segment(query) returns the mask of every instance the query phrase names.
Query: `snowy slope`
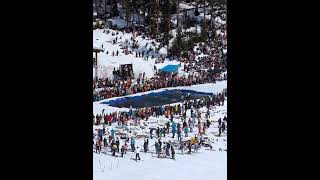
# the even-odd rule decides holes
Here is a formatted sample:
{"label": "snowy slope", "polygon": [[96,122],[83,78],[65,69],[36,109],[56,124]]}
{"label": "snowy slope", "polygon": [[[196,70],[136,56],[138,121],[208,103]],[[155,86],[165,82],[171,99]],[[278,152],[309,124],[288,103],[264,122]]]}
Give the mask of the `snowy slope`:
{"label": "snowy slope", "polygon": [[[142,180],[156,180],[160,179],[173,180],[183,180],[206,179],[210,178],[218,180],[227,180],[227,154],[225,150],[227,149],[227,138],[225,134],[220,137],[215,136],[218,130],[216,121],[220,118],[223,118],[227,111],[227,105],[226,101],[224,106],[219,106],[211,111],[211,118],[214,122],[208,130],[208,136],[214,140],[213,149],[216,151],[210,151],[205,148],[200,149],[199,151],[190,155],[186,154],[182,155],[180,151],[176,150],[176,160],[168,159],[170,158],[162,159],[157,158],[155,154],[141,152],[140,156],[142,160],[137,162],[129,158],[134,158],[134,153],[130,152],[127,153],[124,158],[111,156],[110,152],[98,154],[93,153],[93,164],[94,180],[113,179],[121,179]],[[142,149],[143,139],[137,139],[136,144]],[[149,139],[150,146],[154,144],[155,139]],[[154,147],[150,147],[151,151],[155,152]],[[167,137],[162,139],[173,140]],[[174,121],[179,122],[175,118]],[[120,142],[120,146],[124,143]],[[156,117],[151,119],[157,119]],[[220,147],[222,151],[219,151]]]}

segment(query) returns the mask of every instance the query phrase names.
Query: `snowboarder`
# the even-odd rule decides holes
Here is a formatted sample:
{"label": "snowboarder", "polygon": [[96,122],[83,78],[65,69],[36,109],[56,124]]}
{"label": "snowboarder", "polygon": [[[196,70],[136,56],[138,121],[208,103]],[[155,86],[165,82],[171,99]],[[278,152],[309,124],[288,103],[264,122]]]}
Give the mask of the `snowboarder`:
{"label": "snowboarder", "polygon": [[136,160],[135,158],[136,162],[138,157],[139,159],[137,160],[140,160],[140,155],[139,157],[140,150],[138,146],[135,151],[136,155]]}

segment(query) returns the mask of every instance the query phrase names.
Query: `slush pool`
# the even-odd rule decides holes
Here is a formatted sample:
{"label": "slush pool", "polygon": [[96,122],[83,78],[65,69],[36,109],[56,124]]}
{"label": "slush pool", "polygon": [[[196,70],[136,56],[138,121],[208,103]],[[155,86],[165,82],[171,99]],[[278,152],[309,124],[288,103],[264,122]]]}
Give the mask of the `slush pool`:
{"label": "slush pool", "polygon": [[191,90],[182,90],[176,89],[174,90],[167,90],[159,92],[153,92],[145,95],[129,97],[119,98],[115,100],[107,100],[100,103],[105,104],[107,104],[114,107],[126,108],[130,108],[131,105],[132,107],[133,108],[141,108],[146,107],[159,106],[167,104],[175,103],[183,101],[185,97],[189,95],[189,99],[199,99],[202,97],[212,95],[212,93],[207,93],[199,92]]}

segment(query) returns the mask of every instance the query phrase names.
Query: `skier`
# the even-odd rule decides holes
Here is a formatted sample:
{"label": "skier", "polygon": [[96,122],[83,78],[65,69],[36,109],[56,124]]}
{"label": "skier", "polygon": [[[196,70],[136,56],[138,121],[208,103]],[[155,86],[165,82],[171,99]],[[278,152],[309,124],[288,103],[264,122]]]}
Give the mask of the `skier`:
{"label": "skier", "polygon": [[158,142],[155,142],[155,143],[154,147],[155,145],[156,154],[158,154],[158,159],[160,156],[160,147]]}
{"label": "skier", "polygon": [[116,54],[117,57],[119,53],[119,52],[117,49]]}
{"label": "skier", "polygon": [[135,141],[133,137],[131,137],[131,149],[133,153],[135,150]]}
{"label": "skier", "polygon": [[171,146],[171,151],[172,159],[175,159],[175,152],[173,146]]}
{"label": "skier", "polygon": [[140,160],[140,155],[139,157],[140,150],[138,146],[135,151],[136,155],[136,160],[135,158],[136,162],[138,157],[139,159],[137,160]]}

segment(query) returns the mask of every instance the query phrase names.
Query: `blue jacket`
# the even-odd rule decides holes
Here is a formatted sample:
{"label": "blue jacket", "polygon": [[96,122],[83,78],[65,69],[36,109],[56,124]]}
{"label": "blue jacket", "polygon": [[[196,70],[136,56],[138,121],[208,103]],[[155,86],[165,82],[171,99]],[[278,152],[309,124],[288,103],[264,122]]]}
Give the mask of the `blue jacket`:
{"label": "blue jacket", "polygon": [[135,141],[132,137],[131,140],[131,145],[135,145]]}
{"label": "blue jacket", "polygon": [[185,132],[186,134],[190,132],[189,131],[188,127],[185,127]]}
{"label": "blue jacket", "polygon": [[111,131],[112,136],[114,136],[115,132],[114,128],[113,130],[112,128]]}

